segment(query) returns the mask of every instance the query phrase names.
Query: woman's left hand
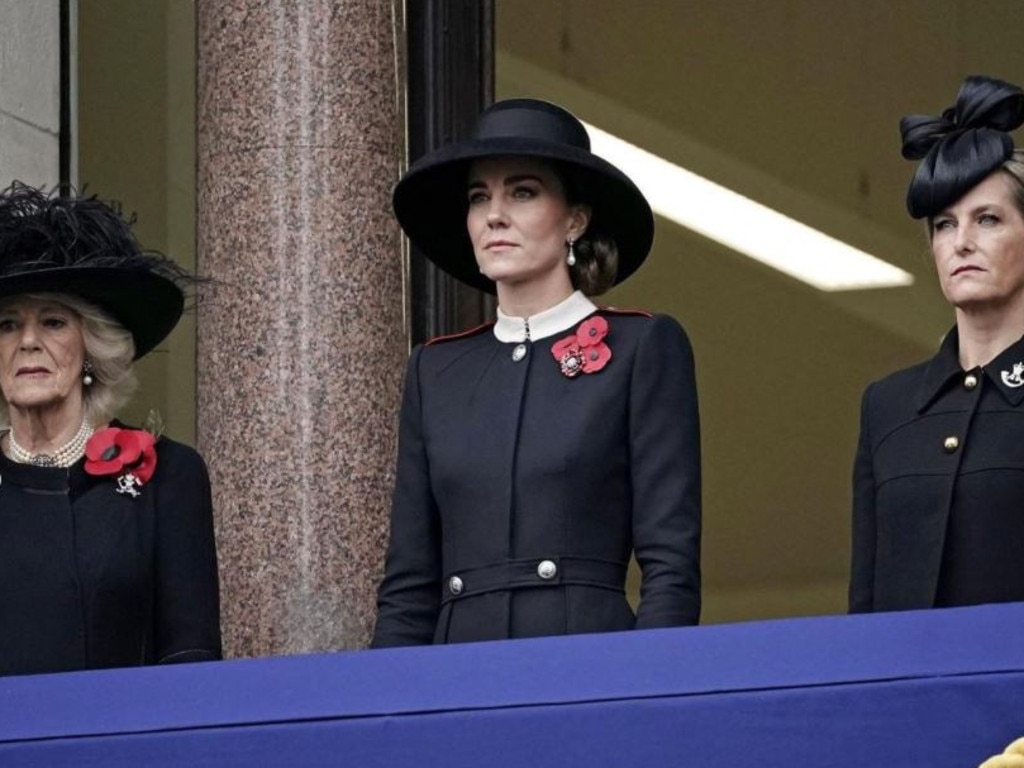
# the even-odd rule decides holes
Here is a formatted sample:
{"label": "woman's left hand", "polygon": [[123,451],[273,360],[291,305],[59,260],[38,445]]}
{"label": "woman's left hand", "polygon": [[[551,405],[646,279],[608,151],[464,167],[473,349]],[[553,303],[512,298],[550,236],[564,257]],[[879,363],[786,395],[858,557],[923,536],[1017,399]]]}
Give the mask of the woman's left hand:
{"label": "woman's left hand", "polygon": [[1024,737],[1021,737],[1010,744],[1001,754],[990,757],[981,764],[978,768],[1024,768]]}

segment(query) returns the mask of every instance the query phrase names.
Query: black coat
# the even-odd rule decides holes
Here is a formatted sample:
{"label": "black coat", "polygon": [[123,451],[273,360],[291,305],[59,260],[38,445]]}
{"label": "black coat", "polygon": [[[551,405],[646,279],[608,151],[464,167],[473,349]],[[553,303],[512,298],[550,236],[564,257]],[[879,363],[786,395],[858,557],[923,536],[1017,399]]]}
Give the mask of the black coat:
{"label": "black coat", "polygon": [[868,387],[863,397],[860,439],[855,463],[850,608],[854,612],[893,610],[1024,600],[1024,378],[1014,374],[1015,364],[1023,364],[1017,374],[1024,373],[1024,340],[1017,342],[984,367],[963,371],[958,360],[958,336],[954,328],[933,359],[894,374]]}
{"label": "black coat", "polygon": [[[401,415],[399,455],[386,573],[380,589],[374,646],[455,642],[694,624],[699,620],[700,470],[698,414],[692,351],[684,331],[671,317],[600,310],[610,325],[606,342],[614,355],[603,371],[568,378],[550,352],[553,344],[576,330],[576,323],[549,337],[525,344],[525,357],[514,360],[515,343],[500,343],[490,327],[415,349],[409,362]],[[635,617],[623,592],[631,550],[642,569],[641,601]]]}
{"label": "black coat", "polygon": [[164,437],[156,443],[157,461],[154,475],[135,498],[115,492],[115,478],[86,475],[83,459],[68,469],[38,467],[14,463],[0,453],[0,674],[53,672],[220,658],[219,604],[209,482],[204,462],[194,450]]}

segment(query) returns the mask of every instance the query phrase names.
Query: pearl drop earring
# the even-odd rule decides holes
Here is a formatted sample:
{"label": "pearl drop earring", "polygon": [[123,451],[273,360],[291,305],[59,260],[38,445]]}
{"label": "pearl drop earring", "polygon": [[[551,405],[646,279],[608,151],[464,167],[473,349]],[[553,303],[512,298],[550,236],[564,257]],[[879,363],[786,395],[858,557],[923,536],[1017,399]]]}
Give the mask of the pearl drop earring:
{"label": "pearl drop earring", "polygon": [[568,242],[568,254],[566,260],[568,265],[571,267],[575,265],[577,260],[574,251],[574,242],[571,238]]}

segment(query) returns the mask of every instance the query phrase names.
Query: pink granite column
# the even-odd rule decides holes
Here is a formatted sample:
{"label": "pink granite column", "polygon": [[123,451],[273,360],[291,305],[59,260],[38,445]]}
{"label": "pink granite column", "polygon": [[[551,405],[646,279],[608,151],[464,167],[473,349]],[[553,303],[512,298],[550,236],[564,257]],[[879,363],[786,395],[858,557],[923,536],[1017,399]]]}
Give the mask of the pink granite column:
{"label": "pink granite column", "polygon": [[397,411],[406,351],[400,231],[390,213],[390,192],[400,167],[402,127],[398,92],[399,0],[202,0],[196,3],[198,38],[198,267],[222,283],[198,310],[198,442],[211,469],[222,580],[222,622],[228,656],[251,656],[363,647],[368,640],[375,610],[375,588],[381,572],[397,430]]}

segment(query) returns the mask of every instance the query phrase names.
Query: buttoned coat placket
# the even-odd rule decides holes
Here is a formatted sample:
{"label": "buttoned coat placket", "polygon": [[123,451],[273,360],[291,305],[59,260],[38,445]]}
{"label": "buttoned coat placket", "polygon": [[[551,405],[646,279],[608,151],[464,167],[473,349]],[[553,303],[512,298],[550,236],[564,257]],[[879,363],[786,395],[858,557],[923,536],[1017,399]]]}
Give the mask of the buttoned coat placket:
{"label": "buttoned coat placket", "polygon": [[1013,379],[1014,365],[1024,360],[1024,341],[1017,342],[986,366],[964,372],[958,362],[958,335],[953,329],[934,358],[868,386],[862,401],[861,431],[854,471],[854,500],[850,607],[852,611],[903,610],[1024,598],[1024,568],[1017,566],[1024,527],[1024,385]]}
{"label": "buttoned coat placket", "polygon": [[[574,329],[542,340],[501,342],[487,329],[416,350],[411,356],[402,409],[399,459],[388,561],[380,595],[374,646],[509,638],[695,623],[699,614],[699,548],[700,526],[699,435],[692,355],[684,331],[668,317],[600,312],[608,319],[612,360],[600,372],[567,377],[550,351],[554,342]],[[624,594],[626,569],[633,547],[644,575],[639,616],[634,617]]]}

